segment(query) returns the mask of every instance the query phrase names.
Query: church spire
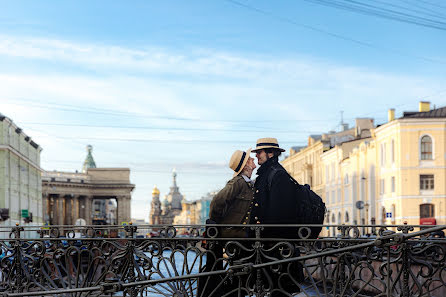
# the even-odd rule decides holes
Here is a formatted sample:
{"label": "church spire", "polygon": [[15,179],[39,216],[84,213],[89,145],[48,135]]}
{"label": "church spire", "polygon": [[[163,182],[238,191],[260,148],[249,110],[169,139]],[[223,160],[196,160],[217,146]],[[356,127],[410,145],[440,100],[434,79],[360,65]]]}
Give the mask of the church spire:
{"label": "church spire", "polygon": [[177,188],[176,180],[177,172],[176,174],[176,169],[174,168],[172,172],[173,178],[173,188]]}
{"label": "church spire", "polygon": [[87,156],[83,164],[83,167],[82,172],[86,173],[87,169],[92,168],[96,168],[96,165],[92,155],[92,151],[93,147],[91,145],[87,145]]}

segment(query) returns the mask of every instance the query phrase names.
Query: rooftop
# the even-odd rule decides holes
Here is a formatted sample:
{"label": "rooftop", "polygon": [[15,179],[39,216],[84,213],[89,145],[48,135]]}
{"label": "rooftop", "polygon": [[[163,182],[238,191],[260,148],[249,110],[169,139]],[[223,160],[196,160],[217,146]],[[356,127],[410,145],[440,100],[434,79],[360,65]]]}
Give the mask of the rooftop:
{"label": "rooftop", "polygon": [[421,112],[404,112],[402,117],[400,118],[446,118],[446,107],[442,107],[442,108],[433,109],[429,111]]}

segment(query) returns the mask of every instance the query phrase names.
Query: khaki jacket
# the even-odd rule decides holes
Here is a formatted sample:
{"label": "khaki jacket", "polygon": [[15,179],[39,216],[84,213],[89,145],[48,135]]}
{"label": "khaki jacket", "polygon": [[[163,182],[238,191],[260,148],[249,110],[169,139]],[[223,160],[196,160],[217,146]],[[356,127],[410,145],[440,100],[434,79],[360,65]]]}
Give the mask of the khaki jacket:
{"label": "khaki jacket", "polygon": [[[253,203],[254,187],[247,183],[242,176],[236,176],[228,182],[224,188],[216,194],[211,202],[209,218],[219,224],[241,224],[249,222],[249,214]],[[246,237],[246,230],[239,228],[223,228],[221,230],[221,237]]]}

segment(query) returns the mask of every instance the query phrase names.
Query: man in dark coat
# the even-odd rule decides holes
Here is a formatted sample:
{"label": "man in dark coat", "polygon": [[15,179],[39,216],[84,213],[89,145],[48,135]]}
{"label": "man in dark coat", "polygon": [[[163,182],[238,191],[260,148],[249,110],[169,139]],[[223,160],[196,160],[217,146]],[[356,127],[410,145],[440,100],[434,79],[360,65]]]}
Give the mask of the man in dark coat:
{"label": "man in dark coat", "polygon": [[[251,215],[250,224],[297,224],[298,203],[296,197],[296,186],[294,182],[279,162],[278,158],[285,150],[279,147],[277,139],[273,138],[262,138],[257,141],[256,149],[254,150],[260,167],[257,172],[258,177],[256,178],[255,185],[254,204]],[[297,228],[283,227],[278,228],[265,228],[261,234],[261,238],[274,238],[297,239],[298,235]],[[289,293],[294,293],[299,291],[298,287],[292,284],[293,282],[287,277],[279,281],[279,275],[267,270],[264,271],[270,275],[275,289],[280,288]],[[285,264],[282,268],[282,273],[286,273],[289,267],[290,274],[295,281],[303,281],[303,271],[302,266],[298,263],[293,263],[289,266]],[[271,296],[287,296],[286,294],[276,291]],[[276,243],[271,242],[264,244],[268,247],[272,247]],[[278,250],[274,255],[277,259],[281,258]],[[300,252],[296,249],[294,256],[298,256]]]}
{"label": "man in dark coat", "polygon": [[[250,222],[252,224],[296,224],[297,220],[297,203],[295,195],[295,185],[286,171],[279,162],[278,158],[284,150],[280,148],[275,138],[262,138],[257,141],[257,145],[255,150],[253,150],[256,154],[260,167],[257,172],[257,177],[255,183],[254,205]],[[266,228],[262,234],[262,238],[297,238],[297,233],[295,228]]]}

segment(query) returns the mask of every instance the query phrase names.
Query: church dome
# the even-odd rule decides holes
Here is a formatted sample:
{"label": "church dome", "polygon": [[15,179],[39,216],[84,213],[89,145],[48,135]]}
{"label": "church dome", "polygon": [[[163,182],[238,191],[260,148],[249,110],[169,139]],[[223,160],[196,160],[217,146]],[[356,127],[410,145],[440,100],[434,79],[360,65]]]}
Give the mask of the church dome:
{"label": "church dome", "polygon": [[155,196],[160,194],[160,192],[156,185],[155,185],[152,191],[152,196]]}
{"label": "church dome", "polygon": [[89,168],[96,168],[96,165],[94,160],[92,154],[93,147],[91,145],[87,145],[87,156],[84,162],[82,172],[86,173]]}

